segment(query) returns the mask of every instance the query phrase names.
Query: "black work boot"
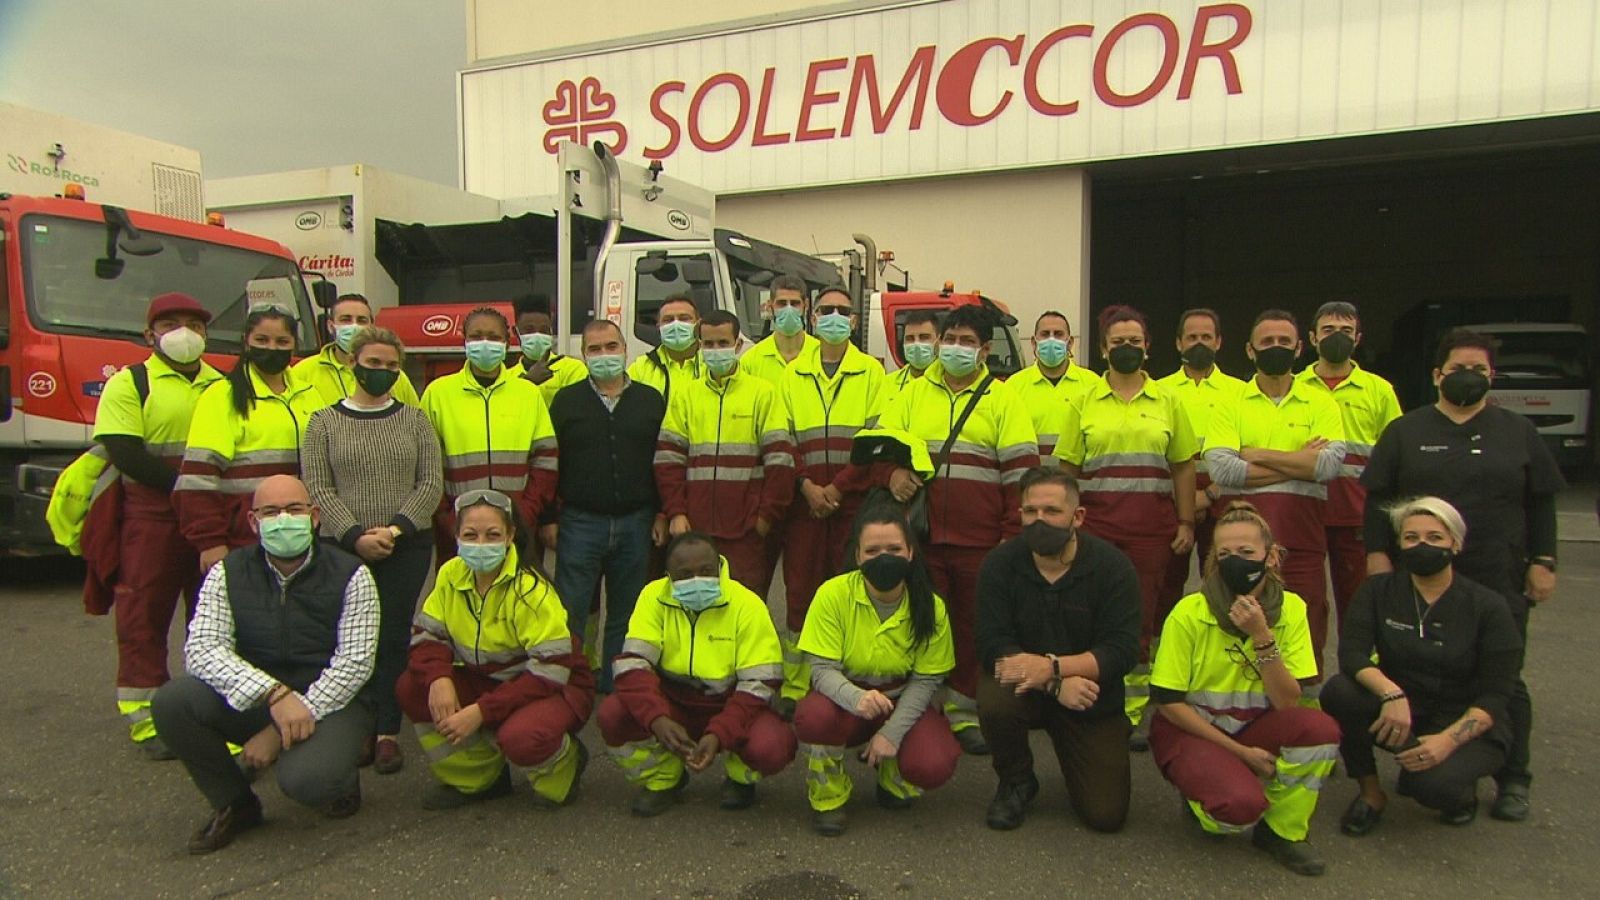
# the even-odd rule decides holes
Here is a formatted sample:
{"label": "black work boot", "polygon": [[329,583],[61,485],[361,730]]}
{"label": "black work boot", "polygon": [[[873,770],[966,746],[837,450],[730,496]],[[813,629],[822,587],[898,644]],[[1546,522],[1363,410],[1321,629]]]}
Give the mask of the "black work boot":
{"label": "black work boot", "polygon": [[1325,864],[1314,852],[1306,841],[1290,841],[1280,836],[1263,821],[1255,826],[1251,842],[1258,848],[1270,854],[1278,863],[1296,874],[1308,876],[1321,876],[1325,870]]}
{"label": "black work boot", "polygon": [[1030,772],[1026,780],[1018,782],[1003,782],[999,785],[987,811],[986,820],[988,827],[997,830],[1012,830],[1023,824],[1026,814],[1026,807],[1037,796],[1040,786],[1036,775]]}

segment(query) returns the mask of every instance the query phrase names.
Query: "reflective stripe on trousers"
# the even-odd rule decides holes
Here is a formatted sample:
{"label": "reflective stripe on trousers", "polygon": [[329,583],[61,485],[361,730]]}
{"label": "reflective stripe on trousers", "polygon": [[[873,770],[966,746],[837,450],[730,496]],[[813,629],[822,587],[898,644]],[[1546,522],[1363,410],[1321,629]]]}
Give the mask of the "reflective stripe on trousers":
{"label": "reflective stripe on trousers", "polygon": [[[1321,744],[1304,747],[1283,746],[1276,760],[1274,777],[1263,788],[1269,805],[1262,818],[1278,836],[1290,841],[1302,841],[1306,839],[1321,787],[1333,771],[1338,748],[1336,744]],[[1198,801],[1188,800],[1188,804],[1204,830],[1216,834],[1235,834],[1245,831],[1255,823],[1233,825],[1217,821],[1207,814]]]}
{"label": "reflective stripe on trousers", "polygon": [[117,703],[118,711],[128,726],[131,740],[136,743],[142,743],[157,736],[156,727],[151,717],[150,706],[156,692],[156,688],[134,688],[118,687],[117,692]]}
{"label": "reflective stripe on trousers", "polygon": [[[675,754],[671,753],[657,740],[653,738],[648,740],[628,743],[607,749],[630,783],[654,791],[670,790],[677,785],[685,769],[683,760]],[[761,779],[760,773],[749,767],[737,754],[727,751],[724,755],[724,769],[728,779],[740,784],[753,785]]]}
{"label": "reflective stripe on trousers", "polygon": [[1141,723],[1148,708],[1151,676],[1151,668],[1149,663],[1139,663],[1124,676],[1125,700],[1125,712],[1133,727],[1137,728]]}
{"label": "reflective stripe on trousers", "polygon": [[798,648],[799,635],[783,627],[779,633],[783,652],[782,665],[784,678],[780,696],[797,702],[809,692],[811,679],[811,668],[804,660],[804,655]]}
{"label": "reflective stripe on trousers", "polygon": [[976,699],[963,694],[946,685],[945,700],[943,706],[944,712],[951,725],[951,733],[959,733],[965,730],[979,727],[979,719]]}
{"label": "reflective stripe on trousers", "polygon": [[[813,810],[823,812],[838,809],[847,803],[853,791],[853,781],[844,766],[845,746],[800,744],[800,752],[805,755],[807,764],[807,789],[808,799]],[[915,799],[924,792],[909,783],[902,777],[897,760],[892,758],[881,761],[877,768],[877,783],[880,788],[900,799]]]}
{"label": "reflective stripe on trousers", "polygon": [[[415,727],[419,742],[428,758],[431,771],[440,782],[465,794],[479,793],[491,787],[499,778],[507,763],[496,742],[485,731],[480,730],[460,746],[453,745],[430,724],[417,723]],[[545,761],[528,769],[526,774],[531,788],[538,794],[556,803],[565,802],[576,780],[578,755],[571,734],[564,734],[558,751]]]}

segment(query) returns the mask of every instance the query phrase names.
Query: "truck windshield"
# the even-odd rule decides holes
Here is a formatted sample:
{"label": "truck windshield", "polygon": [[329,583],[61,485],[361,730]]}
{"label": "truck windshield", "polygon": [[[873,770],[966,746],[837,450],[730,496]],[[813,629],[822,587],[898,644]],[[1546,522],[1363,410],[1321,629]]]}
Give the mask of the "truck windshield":
{"label": "truck windshield", "polygon": [[1590,348],[1585,334],[1573,331],[1552,332],[1497,332],[1492,335],[1502,344],[1497,352],[1495,387],[1586,388],[1590,386]]}
{"label": "truck windshield", "polygon": [[145,310],[151,297],[176,290],[198,298],[214,315],[207,332],[210,352],[238,352],[246,315],[246,283],[263,278],[284,278],[295,295],[295,306],[300,312],[298,331],[299,354],[316,352],[313,323],[306,321],[310,305],[294,261],[243,249],[162,234],[144,233],[162,242],[162,251],[149,257],[119,253],[126,266],[116,279],[101,279],[95,275],[95,260],[105,255],[106,225],[97,222],[33,215],[21,219],[23,274],[30,320],[37,329],[49,332],[142,340]]}

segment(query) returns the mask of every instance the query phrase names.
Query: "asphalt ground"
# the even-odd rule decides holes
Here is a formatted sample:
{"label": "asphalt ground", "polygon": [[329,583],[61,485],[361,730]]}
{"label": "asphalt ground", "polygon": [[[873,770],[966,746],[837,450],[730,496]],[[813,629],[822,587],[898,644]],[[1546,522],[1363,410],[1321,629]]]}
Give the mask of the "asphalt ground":
{"label": "asphalt ground", "polygon": [[1185,824],[1177,795],[1145,754],[1134,756],[1133,811],[1123,834],[1097,835],[1074,821],[1047,741],[1035,734],[1036,768],[1045,786],[1022,829],[1004,834],[986,829],[982,816],[996,784],[987,759],[967,757],[952,782],[905,812],[884,812],[873,803],[871,775],[858,765],[849,833],[831,840],[809,831],[802,762],[761,785],[758,805],[738,814],[717,809],[718,767],[694,780],[681,805],[655,820],[635,820],[626,809],[633,792],[607,757],[592,722],[582,736],[595,755],[574,805],[554,813],[535,809],[520,778],[514,796],[458,812],[424,812],[418,801],[430,779],[415,741],[406,734],[407,768],[393,777],[363,772],[364,808],[355,818],[332,822],[283,798],[268,776],[258,784],[269,822],[218,854],[191,858],[185,840],[209,812],[179,763],[149,763],[130,746],[113,706],[114,644],[111,621],[82,614],[77,566],[60,560],[0,560],[0,635],[0,897],[526,896],[756,898],[1048,896],[1251,897],[1593,896],[1600,845],[1600,769],[1591,750],[1600,744],[1600,679],[1595,678],[1600,542],[1590,492],[1563,501],[1562,567],[1557,598],[1534,613],[1527,673],[1537,710],[1533,815],[1525,824],[1498,823],[1486,815],[1494,787],[1480,786],[1485,812],[1468,828],[1449,828],[1409,801],[1394,796],[1380,829],[1360,840],[1338,834],[1337,819],[1356,789],[1340,775],[1326,785],[1311,837],[1329,865],[1323,878],[1299,878],[1279,868],[1242,838],[1210,840]]}

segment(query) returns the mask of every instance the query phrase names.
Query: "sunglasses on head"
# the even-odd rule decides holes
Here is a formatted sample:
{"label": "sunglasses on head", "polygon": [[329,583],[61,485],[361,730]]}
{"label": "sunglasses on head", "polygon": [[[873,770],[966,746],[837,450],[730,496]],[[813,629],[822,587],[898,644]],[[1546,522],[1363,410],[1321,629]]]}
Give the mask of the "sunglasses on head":
{"label": "sunglasses on head", "polygon": [[454,508],[458,514],[470,507],[481,503],[489,505],[510,515],[513,511],[512,502],[508,496],[498,491],[490,489],[481,489],[466,492],[455,499]]}

